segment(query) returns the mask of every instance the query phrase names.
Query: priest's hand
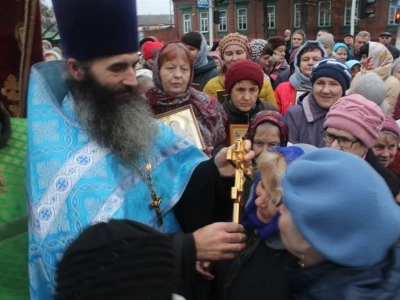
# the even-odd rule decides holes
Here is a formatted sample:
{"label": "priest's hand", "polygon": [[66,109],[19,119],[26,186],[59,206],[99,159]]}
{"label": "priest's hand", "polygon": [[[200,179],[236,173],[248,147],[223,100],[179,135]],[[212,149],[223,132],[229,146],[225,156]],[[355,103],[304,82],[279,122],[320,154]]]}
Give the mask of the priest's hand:
{"label": "priest's hand", "polygon": [[210,261],[227,260],[232,259],[237,256],[238,253],[244,249],[246,237],[244,228],[242,225],[234,223],[214,223],[199,229],[193,233],[196,247],[196,256],[198,261]]}
{"label": "priest's hand", "polygon": [[[214,160],[217,167],[221,176],[226,177],[233,177],[235,174],[235,168],[228,162],[226,158],[228,150],[229,149],[235,149],[235,144],[228,147],[223,148],[219,151]],[[251,160],[254,158],[255,154],[253,150],[251,150],[251,143],[248,139],[244,141],[244,146],[246,154],[244,157],[244,161],[247,165],[251,166]]]}

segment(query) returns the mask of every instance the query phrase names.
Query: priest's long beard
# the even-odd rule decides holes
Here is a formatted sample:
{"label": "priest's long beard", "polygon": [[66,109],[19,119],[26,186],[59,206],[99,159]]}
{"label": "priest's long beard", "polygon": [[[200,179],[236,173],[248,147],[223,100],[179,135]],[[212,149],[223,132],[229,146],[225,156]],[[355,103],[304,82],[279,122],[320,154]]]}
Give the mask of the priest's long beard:
{"label": "priest's long beard", "polygon": [[90,138],[103,147],[110,149],[118,158],[124,162],[129,163],[141,157],[146,160],[159,133],[159,128],[153,116],[152,110],[145,99],[140,96],[136,88],[125,86],[118,89],[112,89],[101,84],[97,81],[88,69],[85,73],[85,79],[78,81],[70,77],[67,80],[74,99],[74,110],[80,123],[87,132]]}

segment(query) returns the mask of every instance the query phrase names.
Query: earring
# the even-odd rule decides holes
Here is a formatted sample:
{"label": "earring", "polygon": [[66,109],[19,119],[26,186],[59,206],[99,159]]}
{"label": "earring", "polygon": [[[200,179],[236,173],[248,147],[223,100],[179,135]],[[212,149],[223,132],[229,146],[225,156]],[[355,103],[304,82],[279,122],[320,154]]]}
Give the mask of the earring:
{"label": "earring", "polygon": [[307,267],[306,266],[306,265],[304,261],[305,257],[305,255],[300,255],[300,261],[298,263],[301,268]]}

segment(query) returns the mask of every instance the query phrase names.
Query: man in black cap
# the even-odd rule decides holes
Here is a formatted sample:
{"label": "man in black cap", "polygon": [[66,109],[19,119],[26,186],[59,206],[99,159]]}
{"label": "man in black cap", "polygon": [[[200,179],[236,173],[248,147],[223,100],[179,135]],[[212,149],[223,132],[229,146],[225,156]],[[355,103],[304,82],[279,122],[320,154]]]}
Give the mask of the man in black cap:
{"label": "man in black cap", "polygon": [[[114,219],[125,219],[141,222],[162,233],[193,232],[198,257],[220,259],[235,256],[243,247],[243,226],[232,223],[214,224],[212,230],[199,229],[215,221],[227,220],[232,209],[231,201],[224,193],[221,177],[233,176],[236,170],[226,159],[227,148],[223,149],[214,159],[208,159],[206,155],[187,140],[177,135],[167,126],[154,119],[151,109],[137,89],[136,68],[139,48],[136,0],[52,0],[66,60],[42,63],[34,66],[31,71],[28,100],[28,147],[27,178],[29,221],[29,263],[31,300],[53,300],[55,289],[55,273],[57,265],[67,248],[86,227]],[[247,140],[244,161],[250,163],[254,155]]]}
{"label": "man in black cap", "polygon": [[344,36],[344,42],[345,44],[348,48],[352,56],[353,56],[354,50],[354,36],[351,34],[350,33],[346,33]]}
{"label": "man in black cap", "polygon": [[379,42],[385,45],[391,53],[394,59],[398,58],[400,55],[400,50],[395,47],[396,46],[391,45],[391,40],[392,34],[389,32],[384,32],[380,34],[379,38]]}

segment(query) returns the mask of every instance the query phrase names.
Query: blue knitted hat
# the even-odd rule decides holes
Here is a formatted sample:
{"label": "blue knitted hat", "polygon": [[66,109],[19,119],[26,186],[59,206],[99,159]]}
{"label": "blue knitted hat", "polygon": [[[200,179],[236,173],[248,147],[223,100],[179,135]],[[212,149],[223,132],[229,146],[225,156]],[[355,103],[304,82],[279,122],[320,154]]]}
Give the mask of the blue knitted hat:
{"label": "blue knitted hat", "polygon": [[339,82],[342,87],[343,92],[342,96],[344,96],[346,91],[349,89],[352,77],[349,70],[347,66],[338,59],[328,58],[323,58],[313,66],[313,67],[310,79],[313,85],[317,79],[321,77],[325,77],[332,78]]}
{"label": "blue knitted hat", "polygon": [[63,46],[64,54],[65,58],[74,58],[81,61],[102,57],[135,52],[139,52],[138,24],[137,19],[136,0],[53,0],[53,6]]}
{"label": "blue knitted hat", "polygon": [[353,154],[329,148],[323,148],[301,156],[290,165],[282,181],[284,195],[283,200],[285,205],[291,213],[295,225],[307,241],[325,258],[337,264],[353,267],[366,267],[371,266],[383,260],[386,256],[389,250],[396,242],[400,236],[400,210],[383,178],[366,162]]}

